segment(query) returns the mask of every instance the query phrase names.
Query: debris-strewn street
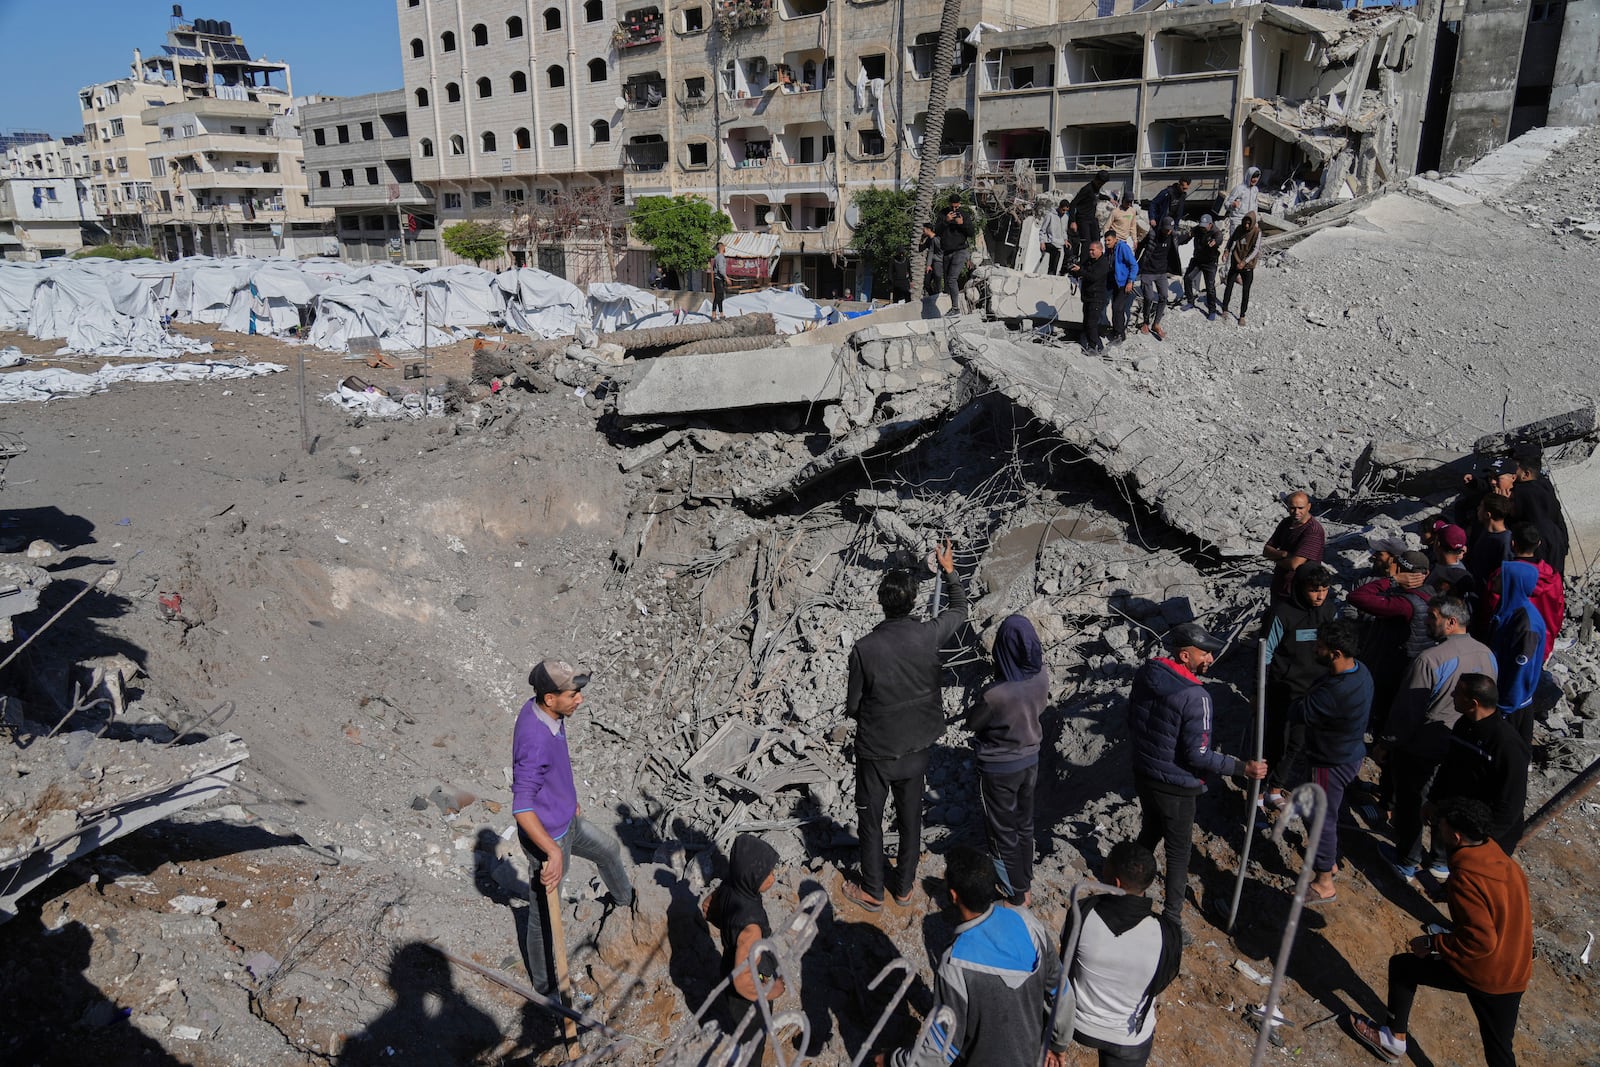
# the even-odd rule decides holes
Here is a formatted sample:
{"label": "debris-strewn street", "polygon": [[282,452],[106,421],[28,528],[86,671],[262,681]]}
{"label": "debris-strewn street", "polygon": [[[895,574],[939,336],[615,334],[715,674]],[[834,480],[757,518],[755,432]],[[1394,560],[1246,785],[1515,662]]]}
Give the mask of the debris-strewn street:
{"label": "debris-strewn street", "polygon": [[[1052,682],[1040,779],[1034,911],[1059,931],[1071,889],[1138,828],[1123,717],[1129,679],[1170,627],[1196,618],[1232,640],[1214,671],[1218,748],[1245,751],[1255,682],[1253,643],[1271,568],[1258,554],[1290,489],[1311,491],[1341,600],[1368,566],[1368,536],[1410,532],[1453,499],[1435,473],[1489,436],[1551,416],[1589,411],[1589,422],[1546,447],[1574,534],[1566,628],[1541,695],[1529,814],[1595,758],[1600,745],[1600,650],[1586,627],[1600,526],[1586,491],[1597,389],[1589,360],[1600,140],[1588,130],[1494,202],[1450,208],[1394,192],[1268,256],[1246,326],[1172,310],[1165,341],[1138,334],[1104,358],[979,315],[924,320],[894,310],[786,338],[712,331],[683,356],[606,340],[454,342],[432,353],[430,383],[449,378],[442,417],[367,419],[321,399],[352,373],[397,395],[422,383],[318,349],[186,323],[175,331],[225,357],[306,366],[310,454],[301,449],[301,395],[293,371],[239,380],[116,384],[97,395],[5,407],[5,430],[26,442],[3,469],[0,581],[39,595],[3,653],[88,588],[1,676],[8,747],[0,775],[0,863],[75,831],[90,808],[159,788],[247,749],[228,787],[70,860],[0,928],[0,1059],[16,1064],[556,1063],[566,1059],[557,1022],[448,955],[521,981],[526,869],[510,815],[511,726],[534,662],[561,657],[594,671],[570,730],[582,810],[624,841],[639,899],[635,913],[605,907],[593,866],[575,862],[563,910],[579,1007],[624,1034],[611,1063],[655,1063],[714,986],[718,951],[696,908],[738,832],[760,833],[779,852],[775,926],[818,889],[827,895],[779,1007],[803,1013],[818,1063],[856,1063],[898,979],[868,984],[898,954],[919,976],[873,1047],[909,1041],[931,1003],[929,966],[954,935],[936,883],[949,844],[984,839],[976,776],[961,715],[991,671],[986,646],[1001,618],[1022,611],[1038,628]],[[843,712],[849,648],[881,618],[875,591],[886,567],[922,567],[946,536],[972,596],[971,625],[944,675],[948,730],[928,770],[923,888],[910,908],[867,914],[838,894],[856,859],[851,724]],[[1301,828],[1279,848],[1260,836],[1234,939],[1208,914],[1229,896],[1245,819],[1242,789],[1226,781],[1201,798],[1183,974],[1161,999],[1153,1064],[1246,1063],[1256,1040],[1244,1010],[1261,1001],[1304,852]],[[1369,1054],[1342,1029],[1346,1011],[1381,1012],[1388,957],[1437,915],[1428,880],[1403,884],[1378,857],[1379,830],[1346,826],[1339,902],[1303,916],[1270,1063],[1365,1064]],[[1527,1063],[1600,1061],[1591,967],[1600,805],[1582,800],[1517,851],[1532,886],[1536,959],[1516,1041]],[[1465,1000],[1424,992],[1413,1017],[1415,1062],[1475,1063],[1481,1048]],[[2,334],[40,364],[83,369],[48,341]]]}

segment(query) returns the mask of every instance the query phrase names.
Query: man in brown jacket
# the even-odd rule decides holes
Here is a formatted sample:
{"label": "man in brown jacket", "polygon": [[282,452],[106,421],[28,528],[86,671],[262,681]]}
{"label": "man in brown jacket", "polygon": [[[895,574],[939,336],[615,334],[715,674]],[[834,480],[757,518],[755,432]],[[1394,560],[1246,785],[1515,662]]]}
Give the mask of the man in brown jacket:
{"label": "man in brown jacket", "polygon": [[1465,993],[1478,1021],[1487,1067],[1516,1067],[1513,1040],[1521,999],[1531,979],[1532,927],[1527,879],[1519,866],[1489,836],[1492,814],[1480,800],[1458,798],[1441,805],[1434,835],[1449,849],[1450,876],[1444,886],[1453,929],[1412,939],[1409,952],[1393,956],[1389,962],[1388,1025],[1380,1027],[1366,1016],[1353,1015],[1350,1020],[1355,1035],[1387,1062],[1397,1062],[1406,1055],[1409,1014],[1418,988],[1424,986]]}

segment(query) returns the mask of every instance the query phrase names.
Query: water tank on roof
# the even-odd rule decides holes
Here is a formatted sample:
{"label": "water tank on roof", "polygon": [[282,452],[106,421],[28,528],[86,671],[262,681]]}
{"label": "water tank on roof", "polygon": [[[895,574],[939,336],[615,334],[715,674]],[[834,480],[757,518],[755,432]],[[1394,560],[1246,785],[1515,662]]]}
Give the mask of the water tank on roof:
{"label": "water tank on roof", "polygon": [[221,35],[231,37],[233,34],[230,21],[224,20],[219,23],[219,31]]}
{"label": "water tank on roof", "polygon": [[172,4],[172,17],[180,20],[183,16],[183,12],[181,4]]}
{"label": "water tank on roof", "polygon": [[197,31],[204,34],[210,35],[215,33],[215,25],[214,20],[206,19],[200,19],[195,22]]}

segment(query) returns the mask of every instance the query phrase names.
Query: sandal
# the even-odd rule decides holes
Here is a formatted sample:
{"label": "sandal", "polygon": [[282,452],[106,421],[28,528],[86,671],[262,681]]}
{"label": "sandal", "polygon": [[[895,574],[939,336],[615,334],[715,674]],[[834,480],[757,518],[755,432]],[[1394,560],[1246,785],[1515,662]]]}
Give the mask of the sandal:
{"label": "sandal", "polygon": [[1314,906],[1330,904],[1338,901],[1338,894],[1337,890],[1325,896],[1321,896],[1317,894],[1308,887],[1305,902],[1306,906]]}
{"label": "sandal", "polygon": [[1394,1038],[1387,1026],[1380,1028],[1371,1018],[1353,1013],[1349,1018],[1352,1030],[1357,1038],[1383,1060],[1388,1063],[1399,1063],[1406,1053],[1405,1043]]}
{"label": "sandal", "polygon": [[883,904],[881,900],[876,900],[865,893],[864,889],[858,887],[855,883],[845,882],[842,888],[841,892],[844,897],[868,911],[876,913],[882,910]]}

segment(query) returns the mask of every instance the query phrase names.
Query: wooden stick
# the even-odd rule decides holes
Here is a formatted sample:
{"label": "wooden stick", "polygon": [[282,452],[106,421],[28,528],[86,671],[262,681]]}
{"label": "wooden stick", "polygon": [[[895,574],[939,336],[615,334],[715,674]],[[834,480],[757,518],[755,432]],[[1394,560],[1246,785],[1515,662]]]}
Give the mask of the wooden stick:
{"label": "wooden stick", "polygon": [[[555,956],[556,982],[555,994],[564,1002],[570,1002],[570,976],[562,922],[558,882],[546,888],[547,907],[551,926],[552,943]],[[576,1023],[572,1018],[563,1015],[563,1028],[569,1061],[577,1060],[581,1054]]]}

